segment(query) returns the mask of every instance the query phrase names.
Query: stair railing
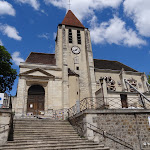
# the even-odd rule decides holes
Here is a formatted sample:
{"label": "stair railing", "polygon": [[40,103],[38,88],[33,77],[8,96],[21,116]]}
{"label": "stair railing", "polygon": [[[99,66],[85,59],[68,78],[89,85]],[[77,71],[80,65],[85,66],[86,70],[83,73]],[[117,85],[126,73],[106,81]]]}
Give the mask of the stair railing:
{"label": "stair railing", "polygon": [[120,138],[117,137],[109,133],[104,130],[93,125],[87,122],[84,123],[87,124],[87,128],[98,134],[102,135],[104,138],[105,140],[107,138],[123,146],[132,150],[134,149],[133,146]]}
{"label": "stair railing", "polygon": [[126,80],[124,80],[126,84],[127,84],[131,87],[138,93],[139,93],[141,97],[141,101],[144,108],[146,108],[145,104],[144,99],[148,101],[150,104],[150,101],[144,94],[139,91],[131,84],[125,79]]}
{"label": "stair railing", "polygon": [[[2,129],[2,131],[0,131],[0,133],[1,134],[9,130],[9,124],[0,124],[0,130]],[[8,129],[5,128],[8,127]]]}

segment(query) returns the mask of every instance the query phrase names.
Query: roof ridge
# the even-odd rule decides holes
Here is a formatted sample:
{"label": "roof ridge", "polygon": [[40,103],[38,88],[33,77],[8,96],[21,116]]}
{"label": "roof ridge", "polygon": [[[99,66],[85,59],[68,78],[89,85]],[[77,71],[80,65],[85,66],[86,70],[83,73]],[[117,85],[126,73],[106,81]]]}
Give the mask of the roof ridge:
{"label": "roof ridge", "polygon": [[129,66],[126,66],[128,65],[121,63],[123,62],[115,61],[120,63],[127,67],[129,67],[129,68],[138,72],[140,72],[134,69]]}
{"label": "roof ridge", "polygon": [[96,60],[100,60],[109,61],[118,62],[116,60],[112,60],[100,59],[93,59]]}
{"label": "roof ridge", "polygon": [[30,52],[31,55],[31,53],[42,54],[46,54],[55,55],[55,53],[49,53],[37,52]]}

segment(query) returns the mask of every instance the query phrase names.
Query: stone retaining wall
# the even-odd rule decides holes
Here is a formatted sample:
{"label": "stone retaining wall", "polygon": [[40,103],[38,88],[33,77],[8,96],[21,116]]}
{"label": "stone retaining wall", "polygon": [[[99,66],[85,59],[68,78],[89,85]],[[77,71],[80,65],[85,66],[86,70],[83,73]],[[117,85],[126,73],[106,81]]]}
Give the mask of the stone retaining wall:
{"label": "stone retaining wall", "polygon": [[0,109],[0,145],[1,145],[5,144],[8,139],[9,131],[9,125],[8,124],[10,123],[11,115],[11,110],[9,109]]}
{"label": "stone retaining wall", "polygon": [[[115,135],[115,136],[120,138],[123,140],[124,140],[133,146],[135,150],[139,150],[150,149],[150,126],[148,122],[148,118],[150,115],[150,114],[136,114],[132,113],[134,114],[98,114],[96,118],[95,117],[95,122],[97,122],[97,127],[98,127],[106,131],[111,134]],[[107,142],[107,145],[119,150],[123,150],[122,146],[113,142],[112,140],[107,139],[106,144]]]}
{"label": "stone retaining wall", "polygon": [[150,118],[150,110],[123,110],[119,109],[121,110],[86,110],[81,113],[77,114],[71,121],[76,120],[76,121],[84,124],[84,136],[86,136],[89,140],[93,140],[102,143],[100,144],[104,144],[109,147],[113,150],[128,150],[130,149],[106,137],[105,139],[102,134],[98,134],[92,131],[88,128],[88,124],[85,123],[87,122],[99,128],[116,137],[125,141],[134,147],[134,150],[150,150],[150,125],[148,119],[149,116]]}

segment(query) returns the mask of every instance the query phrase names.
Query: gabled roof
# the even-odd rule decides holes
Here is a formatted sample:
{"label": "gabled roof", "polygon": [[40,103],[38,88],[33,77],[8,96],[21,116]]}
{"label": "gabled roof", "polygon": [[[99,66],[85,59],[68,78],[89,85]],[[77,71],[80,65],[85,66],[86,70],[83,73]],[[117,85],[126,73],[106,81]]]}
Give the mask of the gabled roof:
{"label": "gabled roof", "polygon": [[61,24],[71,26],[85,28],[83,25],[73,13],[71,10],[69,10],[66,15],[64,19]]}
{"label": "gabled roof", "polygon": [[29,56],[28,57],[25,62],[39,64],[43,64],[56,65],[56,63],[55,54],[40,53],[35,52],[31,52]]}
{"label": "gabled roof", "polygon": [[105,60],[98,59],[94,59],[94,66],[96,70],[96,68],[99,69],[104,69],[117,70],[121,70],[123,67],[125,71],[126,71],[139,72],[135,70],[136,69],[130,68],[130,67],[123,64],[117,61]]}

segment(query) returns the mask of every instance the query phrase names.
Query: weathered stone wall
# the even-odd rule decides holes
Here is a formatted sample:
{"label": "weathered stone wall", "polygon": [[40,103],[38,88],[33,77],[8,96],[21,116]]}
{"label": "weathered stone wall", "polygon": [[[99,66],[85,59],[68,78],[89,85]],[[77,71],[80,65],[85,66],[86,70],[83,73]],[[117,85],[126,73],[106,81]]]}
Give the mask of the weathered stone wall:
{"label": "weathered stone wall", "polygon": [[11,110],[7,109],[0,109],[0,145],[3,145],[5,142],[6,144],[6,142],[8,138],[9,129],[9,125],[8,124],[10,123],[11,115]]}
{"label": "weathered stone wall", "polygon": [[[114,141],[116,138],[120,139],[124,141],[128,144],[132,146],[133,146],[134,150],[150,150],[150,126],[148,121],[148,117],[150,117],[150,110],[138,110],[140,109],[132,110],[125,110],[121,109],[115,110],[108,110],[104,109],[106,110],[86,110],[80,113],[73,117],[75,119],[71,119],[70,122],[75,126],[77,126],[74,121],[78,121],[76,122],[82,124],[83,131],[81,135],[82,135],[86,136],[89,140],[93,140],[99,142],[100,144],[104,144],[109,147],[113,150],[128,150],[130,149]],[[99,134],[93,131],[98,129],[98,128],[102,130],[98,130],[101,134]],[[106,136],[103,136],[103,132],[104,131],[106,132],[104,132]],[[119,141],[121,140],[116,140]]]}
{"label": "weathered stone wall", "polygon": [[[96,120],[95,120],[97,123],[97,127],[98,127],[106,131],[111,134],[115,135],[115,136],[120,138],[130,144],[134,146],[135,150],[145,149],[145,148],[149,148],[150,150],[150,146],[148,147],[148,143],[150,144],[150,126],[148,122],[148,118],[150,115],[150,114],[98,114]],[[112,147],[116,149],[123,150],[124,148],[120,145],[115,143],[111,140],[107,139],[106,142],[107,145]]]}

